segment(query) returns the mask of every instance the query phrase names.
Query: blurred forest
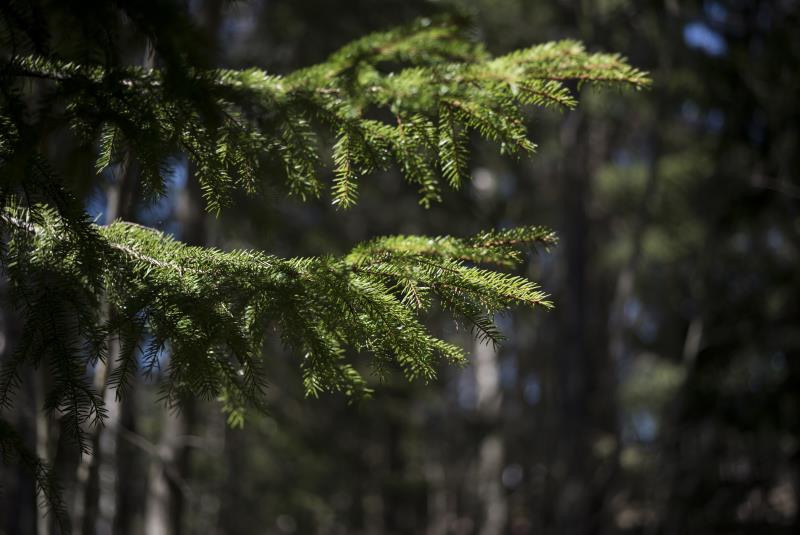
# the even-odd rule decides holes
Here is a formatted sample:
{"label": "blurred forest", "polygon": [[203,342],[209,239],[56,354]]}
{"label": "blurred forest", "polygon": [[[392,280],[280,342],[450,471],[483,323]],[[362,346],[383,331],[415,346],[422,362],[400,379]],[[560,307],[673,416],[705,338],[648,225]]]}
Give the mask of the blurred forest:
{"label": "blurred forest", "polygon": [[[12,418],[24,428],[31,447],[55,465],[77,533],[120,534],[371,534],[796,533],[800,518],[800,177],[800,3],[795,0],[458,0],[453,2],[412,0],[186,0],[199,27],[207,34],[209,63],[227,67],[258,66],[280,74],[321,60],[340,46],[367,33],[447,10],[472,19],[477,37],[495,54],[567,36],[583,41],[589,50],[617,51],[653,76],[653,89],[644,92],[586,91],[574,112],[532,112],[529,127],[539,149],[534,157],[513,162],[475,139],[471,161],[472,184],[428,209],[420,208],[415,192],[390,171],[363,181],[360,203],[347,212],[335,211],[328,197],[305,204],[276,192],[268,198],[241,197],[218,218],[205,214],[191,166],[178,163],[167,195],[155,203],[144,202],[135,184],[93,180],[91,171],[82,187],[89,212],[105,222],[119,216],[161,228],[191,244],[256,248],[283,255],[339,253],[372,236],[403,233],[468,235],[481,229],[540,224],[555,228],[562,241],[553,251],[533,256],[524,269],[552,295],[555,310],[513,313],[501,320],[509,341],[497,349],[475,343],[468,367],[443,367],[437,382],[408,384],[401,376],[376,385],[373,399],[353,404],[341,395],[305,399],[297,359],[275,343],[264,349],[270,379],[270,414],[248,413],[244,429],[230,429],[216,403],[189,402],[181,413],[170,413],[157,403],[155,385],[141,378],[133,396],[110,408],[110,420],[99,440],[100,462],[89,464],[34,409],[41,405],[41,376],[31,371]],[[1,466],[0,534],[50,533],[26,471]],[[13,349],[20,326],[4,300],[0,314],[0,350],[4,359]],[[67,57],[80,45],[80,25],[65,20],[54,29]],[[54,135],[51,152],[67,166],[76,155]],[[141,42],[130,42],[130,63],[148,61]],[[438,328],[466,345],[474,342],[443,320]]]}

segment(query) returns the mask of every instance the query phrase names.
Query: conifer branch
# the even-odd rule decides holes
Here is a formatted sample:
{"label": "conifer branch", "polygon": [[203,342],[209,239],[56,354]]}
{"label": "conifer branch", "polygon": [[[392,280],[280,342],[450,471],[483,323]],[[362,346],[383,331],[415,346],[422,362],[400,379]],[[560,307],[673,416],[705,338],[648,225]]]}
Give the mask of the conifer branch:
{"label": "conifer branch", "polygon": [[[21,366],[45,366],[52,378],[45,409],[61,414],[66,430],[86,450],[85,427],[102,423],[106,412],[85,371],[109,356],[105,341],[114,335],[121,341],[118,362],[107,382],[122,398],[138,370],[151,374],[168,355],[161,396],[170,405],[189,395],[220,401],[231,425],[241,425],[247,407],[263,408],[266,380],[260,358],[263,341],[275,333],[299,361],[307,396],[336,391],[352,396],[370,395],[369,383],[351,360],[355,353],[369,352],[377,374],[393,363],[408,379],[433,379],[439,358],[456,364],[466,359],[462,348],[432,335],[421,319],[436,303],[488,343],[503,340],[493,318],[515,306],[552,307],[548,297],[532,280],[486,267],[515,269],[528,249],[554,246],[557,238],[541,226],[486,232],[470,238],[407,236],[381,237],[356,246],[344,257],[281,258],[257,251],[228,251],[188,246],[150,228],[118,221],[106,226],[95,225],[41,152],[42,134],[26,113],[37,104],[24,90],[25,80],[37,79],[53,104],[51,120],[66,121],[80,143],[95,150],[94,166],[99,174],[131,156],[146,194],[162,196],[177,156],[192,163],[209,210],[219,214],[238,190],[253,194],[262,189],[267,169],[281,169],[287,191],[304,199],[322,195],[324,177],[330,177],[333,203],[345,209],[358,201],[359,179],[395,163],[426,206],[441,199],[441,179],[454,189],[469,177],[469,147],[473,133],[498,144],[502,153],[520,156],[535,151],[523,117],[526,106],[563,109],[576,107],[575,82],[641,89],[650,84],[646,75],[615,54],[591,53],[574,40],[547,43],[494,58],[462,26],[446,19],[422,19],[406,26],[366,36],[342,48],[322,63],[281,76],[258,69],[210,69],[156,39],[162,68],[80,64],[49,55],[45,46],[4,58],[0,73],[0,260],[23,330],[18,350],[0,367],[0,406],[10,406],[20,386]],[[0,454],[19,457],[35,474],[38,489],[58,514],[60,505],[45,465],[24,451],[6,424],[0,420]]]}
{"label": "conifer branch", "polygon": [[[479,46],[462,38],[459,29],[446,21],[421,21],[397,30],[370,35],[334,53],[326,62],[282,77],[257,70],[189,70],[185,75],[202,90],[203,100],[172,91],[159,70],[130,67],[107,69],[30,56],[12,58],[5,70],[10,76],[48,78],[57,85],[56,94],[67,102],[74,130],[88,141],[100,140],[99,170],[111,164],[119,141],[125,139],[142,162],[151,191],[158,192],[164,179],[162,169],[172,157],[183,152],[196,163],[210,208],[215,211],[226,205],[233,187],[255,191],[263,161],[282,161],[289,193],[317,196],[322,191],[313,175],[320,164],[313,135],[302,117],[317,117],[337,135],[334,155],[333,201],[340,207],[349,207],[356,201],[356,179],[395,158],[409,181],[418,185],[423,205],[439,199],[439,168],[450,186],[457,187],[465,175],[466,155],[464,130],[473,130],[501,145],[501,151],[512,154],[531,152],[535,146],[528,138],[521,113],[522,105],[571,108],[577,103],[565,81],[593,82],[641,89],[649,84],[646,74],[630,66],[618,55],[589,53],[576,41],[552,42],[491,59]],[[371,106],[383,108],[404,119],[393,125],[366,118],[365,110]],[[380,69],[388,61],[406,67],[385,73]]]}

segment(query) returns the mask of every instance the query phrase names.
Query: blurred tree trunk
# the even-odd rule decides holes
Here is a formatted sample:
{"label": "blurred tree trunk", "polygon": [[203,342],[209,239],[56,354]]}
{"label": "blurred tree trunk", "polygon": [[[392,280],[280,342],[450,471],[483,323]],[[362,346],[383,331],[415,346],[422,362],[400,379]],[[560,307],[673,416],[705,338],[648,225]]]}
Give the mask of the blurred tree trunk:
{"label": "blurred tree trunk", "polygon": [[[190,478],[191,460],[191,449],[190,438],[199,426],[196,399],[184,399],[179,412],[164,411],[164,422],[158,448],[158,459],[151,464],[146,501],[146,524],[148,534],[179,535],[184,531],[184,517],[187,506],[189,486],[185,482]],[[192,164],[187,162],[185,185],[178,196],[176,215],[181,241],[189,245],[198,246],[209,246],[207,219],[201,188]],[[223,2],[219,0],[208,0],[202,3],[199,16],[210,43],[216,44],[222,17]],[[215,58],[208,58],[212,65]]]}
{"label": "blurred tree trunk", "polygon": [[[12,533],[33,532],[36,520],[36,512],[33,507],[34,499],[33,480],[28,472],[21,466],[14,467],[4,463],[0,468],[0,533]],[[9,358],[13,351],[12,342],[19,339],[19,320],[10,306],[7,281],[0,277],[0,297],[2,304],[0,308],[0,365],[4,364],[5,359]],[[32,396],[33,370],[26,368],[23,375],[24,387],[20,394],[25,395],[25,403],[18,403],[15,407],[3,412],[3,417],[13,424],[23,437],[29,432],[35,412],[38,408],[35,398]]]}
{"label": "blurred tree trunk", "polygon": [[[20,464],[14,470],[10,464],[0,464],[0,482],[3,486],[0,490],[5,507],[0,509],[0,528],[9,534],[36,533],[41,517],[36,505],[35,484],[30,472]],[[36,431],[35,426],[36,420],[35,371],[29,368],[23,376],[22,392],[25,392],[25,397],[21,398],[19,405],[16,409],[16,428],[27,445],[33,445],[36,440]]]}
{"label": "blurred tree trunk", "polygon": [[[113,524],[116,513],[118,484],[116,459],[118,427],[123,410],[122,405],[116,398],[116,390],[107,387],[107,381],[119,356],[120,348],[119,340],[112,336],[108,341],[108,353],[106,362],[99,361],[95,369],[94,387],[103,397],[108,416],[102,427],[95,430],[91,439],[92,453],[82,455],[76,474],[76,484],[73,499],[74,506],[72,518],[74,533],[98,534],[103,535],[113,532]],[[110,222],[119,219],[130,221],[135,218],[135,207],[139,189],[135,166],[130,165],[130,156],[126,155],[119,167],[116,180],[109,187],[107,194],[106,222]],[[152,49],[148,46],[145,56],[144,64],[152,65]],[[134,395],[132,390],[129,396]]]}
{"label": "blurred tree trunk", "polygon": [[[121,402],[116,399],[116,394],[114,390],[106,386],[104,396],[105,406],[108,412],[103,431],[98,433],[97,448],[97,453],[94,459],[91,486],[92,490],[96,492],[96,496],[91,496],[93,508],[87,505],[87,510],[96,515],[92,530],[92,515],[88,515],[84,525],[85,533],[95,533],[99,535],[110,535],[113,531],[114,520],[117,512],[118,469],[117,448],[120,421],[122,412]],[[120,354],[120,344],[118,340],[109,341],[108,361],[105,376],[111,373],[114,365]]]}
{"label": "blurred tree trunk", "polygon": [[560,414],[556,474],[557,487],[556,526],[558,533],[570,534],[593,533],[606,523],[604,506],[616,463],[614,455],[600,457],[594,446],[598,441],[619,443],[619,432],[615,373],[608,354],[607,314],[611,297],[598,291],[603,286],[593,278],[599,276],[599,270],[592,268],[593,252],[589,245],[597,240],[592,235],[598,232],[589,212],[592,179],[607,156],[608,137],[607,124],[580,111],[570,113],[561,130],[561,150],[564,157],[561,170],[562,244],[565,277],[561,285],[563,294],[559,301],[562,331],[563,351],[558,359],[557,372],[560,395]]}
{"label": "blurred tree trunk", "polygon": [[569,115],[561,130],[561,150],[565,157],[562,172],[562,243],[566,274],[559,308],[564,316],[562,323],[564,346],[557,365],[561,405],[560,418],[559,457],[556,470],[563,473],[556,505],[557,511],[558,533],[570,535],[582,532],[581,527],[587,525],[588,507],[588,486],[587,465],[590,452],[586,430],[589,422],[588,405],[590,401],[588,393],[590,358],[587,352],[587,328],[586,324],[587,292],[586,268],[589,227],[586,209],[588,190],[585,156],[578,141],[585,119],[579,110]]}
{"label": "blurred tree trunk", "polygon": [[[145,523],[149,533],[172,534],[176,535],[182,533],[187,499],[185,482],[189,477],[191,461],[191,444],[189,439],[199,426],[197,404],[194,399],[185,399],[182,403],[180,412],[164,411],[164,423],[158,447],[158,458],[151,466],[147,495],[146,518]],[[188,163],[186,182],[177,199],[177,218],[181,240],[188,245],[204,246],[209,244],[203,197],[201,188],[192,165]]]}
{"label": "blurred tree trunk", "polygon": [[219,492],[221,499],[217,529],[218,533],[234,535],[239,532],[238,528],[247,526],[246,521],[242,516],[240,495],[241,491],[237,484],[237,478],[247,471],[242,453],[247,447],[243,431],[226,425],[224,436],[223,452],[224,474],[220,485]]}
{"label": "blurred tree trunk", "polygon": [[[151,464],[150,490],[147,497],[147,521],[148,533],[179,535],[184,532],[185,517],[190,488],[185,482],[190,479],[191,461],[191,437],[199,427],[197,401],[191,397],[182,401],[180,412],[164,411],[165,420],[159,445],[160,463]],[[177,219],[181,241],[192,246],[209,246],[207,216],[201,187],[192,163],[187,163],[186,182],[177,199]],[[207,0],[202,2],[199,22],[205,30],[209,43],[217,45],[217,38],[222,21],[223,0]],[[216,57],[208,59],[212,66]],[[215,45],[210,50],[217,50]],[[165,488],[167,496],[164,500]]]}
{"label": "blurred tree trunk", "polygon": [[155,448],[151,457],[146,498],[144,527],[148,535],[171,535],[181,533],[185,486],[179,472],[179,458],[185,442],[185,423],[180,413],[165,409],[163,426],[159,445]]}
{"label": "blurred tree trunk", "polygon": [[[107,383],[121,349],[118,338],[111,336],[108,341],[108,353],[106,362],[99,361],[95,369],[94,387],[102,396],[108,414],[103,426],[96,429],[91,440],[92,452],[82,456],[77,469],[72,513],[73,533],[97,534],[126,533],[124,528],[130,524],[127,507],[122,513],[123,523],[117,523],[118,503],[129,504],[132,500],[127,496],[133,482],[120,479],[120,464],[117,460],[120,421],[124,420],[130,428],[135,427],[134,400],[137,389],[133,387],[124,400],[118,400],[116,390],[107,387]],[[140,192],[137,167],[128,151],[124,156],[115,174],[116,178],[107,191],[105,221],[110,223],[118,219],[133,222],[136,218],[136,207]],[[155,50],[151,42],[146,41],[141,63],[144,68],[153,68],[155,59]],[[133,459],[127,458],[125,464],[126,474],[135,463]]]}
{"label": "blurred tree trunk", "polygon": [[[158,454],[151,462],[148,480],[145,525],[148,533],[177,535],[182,533],[187,499],[185,482],[189,477],[191,458],[191,444],[189,439],[198,426],[197,418],[196,401],[191,398],[182,401],[181,412],[164,411],[163,425],[157,449]],[[203,246],[208,244],[206,218],[200,185],[191,165],[188,165],[186,183],[179,195],[177,205],[177,218],[182,242],[190,245]]]}
{"label": "blurred tree trunk", "polygon": [[143,512],[144,492],[146,484],[141,475],[146,465],[145,456],[142,448],[133,442],[130,437],[137,436],[138,429],[137,418],[139,409],[137,401],[139,397],[135,389],[131,389],[120,405],[119,423],[117,431],[118,436],[116,452],[117,495],[113,534],[118,535],[133,535],[141,532],[141,524]]}
{"label": "blurred tree trunk", "polygon": [[479,447],[479,454],[477,470],[477,487],[481,508],[481,521],[479,535],[499,535],[504,532],[508,518],[508,507],[502,483],[502,473],[504,465],[505,445],[500,424],[500,418],[502,403],[502,393],[500,389],[500,370],[497,350],[491,345],[476,341],[473,348],[477,405],[477,411],[488,432],[483,438]]}
{"label": "blurred tree trunk", "polygon": [[426,439],[424,474],[427,487],[427,522],[426,535],[446,535],[448,527],[448,493],[446,482],[444,461],[441,454],[441,439],[437,441]]}
{"label": "blurred tree trunk", "polygon": [[[35,430],[36,434],[36,452],[37,456],[51,466],[53,458],[51,445],[54,441],[53,433],[56,429],[51,424],[50,419],[41,408],[45,406],[45,394],[48,389],[47,376],[44,366],[38,370],[33,372],[33,397],[35,402],[32,406],[36,422]],[[37,500],[36,504],[37,510],[37,535],[48,535],[51,531],[51,525],[46,503],[42,500]]]}

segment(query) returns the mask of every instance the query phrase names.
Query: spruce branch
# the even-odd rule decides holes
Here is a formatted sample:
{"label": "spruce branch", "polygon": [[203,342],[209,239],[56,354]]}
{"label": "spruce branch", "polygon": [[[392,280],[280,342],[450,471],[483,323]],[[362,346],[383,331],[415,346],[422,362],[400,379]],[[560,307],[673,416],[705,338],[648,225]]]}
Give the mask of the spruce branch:
{"label": "spruce branch", "polygon": [[[98,170],[112,164],[116,148],[124,139],[140,162],[144,179],[154,195],[162,191],[169,160],[182,152],[195,163],[210,210],[217,212],[228,204],[232,190],[258,191],[264,162],[281,162],[288,191],[304,198],[318,196],[322,188],[315,175],[320,166],[317,141],[308,118],[314,118],[337,137],[332,150],[334,164],[333,203],[345,209],[356,201],[356,179],[395,160],[409,181],[418,185],[422,205],[438,200],[440,173],[452,188],[466,178],[467,145],[465,135],[469,129],[500,145],[502,153],[527,154],[536,148],[527,133],[522,114],[522,106],[572,108],[578,103],[567,84],[572,81],[641,89],[650,84],[646,74],[632,67],[619,55],[587,52],[581,43],[567,40],[539,45],[494,58],[467,39],[461,28],[446,20],[422,20],[399,29],[373,34],[342,48],[320,64],[284,76],[253,69],[237,71],[188,69],[184,76],[196,89],[176,92],[160,70],[135,67],[101,68],[37,56],[12,56],[4,70],[10,78],[44,78],[54,84],[54,96],[63,100],[74,131],[88,142],[99,140]],[[370,119],[370,110],[384,109],[400,120],[394,124]]]}
{"label": "spruce branch", "polygon": [[[107,226],[92,225],[99,240],[91,262],[100,267],[100,277],[88,281],[69,277],[79,268],[67,260],[54,272],[90,296],[105,295],[112,308],[112,319],[100,326],[96,315],[78,316],[81,329],[89,336],[99,336],[92,329],[119,333],[123,347],[123,366],[109,379],[122,396],[133,364],[124,360],[140,349],[141,341],[149,337],[159,340],[157,347],[169,346],[171,353],[166,400],[177,400],[184,391],[257,403],[264,383],[257,375],[248,375],[247,385],[236,370],[259,370],[257,350],[269,324],[276,324],[288,346],[315,356],[304,365],[310,395],[318,391],[319,376],[332,379],[327,388],[354,393],[365,389],[345,360],[345,348],[366,349],[394,357],[409,377],[433,377],[432,357],[443,350],[448,359],[461,360],[461,353],[429,336],[416,315],[430,308],[431,298],[462,304],[452,308],[487,332],[486,324],[475,321],[474,307],[495,313],[516,305],[550,307],[550,303],[535,284],[520,277],[479,268],[474,264],[516,265],[521,261],[520,248],[553,242],[552,232],[539,228],[483,234],[473,238],[402,236],[380,238],[358,246],[343,259],[329,257],[284,259],[252,251],[225,252],[184,245],[159,232],[137,225],[117,221]],[[12,248],[7,262],[25,266],[27,255],[48,256],[58,249],[66,260],[78,257],[55,212],[36,206],[38,224],[8,213],[0,215],[12,242],[28,239],[32,245],[28,253]],[[54,397],[53,407],[64,412],[63,400],[69,400],[78,425],[90,417],[102,418],[103,407],[73,388]],[[13,284],[37,288],[37,270],[27,266],[22,273],[11,272]],[[73,339],[63,331],[70,322],[51,318],[48,329],[67,341]],[[63,369],[64,384],[80,384],[80,378]],[[79,355],[74,349],[60,348],[60,352]],[[72,299],[75,303],[92,302],[87,299]]]}

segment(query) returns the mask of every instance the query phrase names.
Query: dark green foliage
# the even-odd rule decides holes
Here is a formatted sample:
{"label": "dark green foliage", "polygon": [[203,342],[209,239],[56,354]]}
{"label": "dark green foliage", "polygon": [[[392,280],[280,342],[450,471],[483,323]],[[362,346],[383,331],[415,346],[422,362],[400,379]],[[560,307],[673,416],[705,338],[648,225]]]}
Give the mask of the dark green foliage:
{"label": "dark green foliage", "polygon": [[[437,359],[462,362],[463,350],[430,334],[420,318],[436,302],[485,341],[501,341],[493,316],[515,305],[551,306],[535,282],[481,266],[516,267],[526,247],[554,245],[556,237],[544,228],[526,228],[486,233],[469,239],[395,236],[358,245],[346,257],[281,258],[254,251],[224,251],[187,246],[151,229],[120,221],[104,226],[93,224],[39,150],[41,133],[32,117],[36,100],[26,85],[33,80],[55,121],[69,125],[79,143],[96,148],[96,172],[119,166],[138,170],[142,190],[154,198],[164,193],[166,176],[177,157],[189,158],[211,212],[231,203],[233,191],[258,192],[268,169],[282,169],[288,192],[305,199],[322,195],[324,168],[331,153],[333,203],[344,209],[357,201],[359,179],[395,161],[425,206],[440,199],[440,175],[455,189],[468,177],[468,134],[471,130],[500,145],[502,153],[525,154],[534,150],[523,121],[523,105],[571,107],[576,105],[567,82],[613,82],[637,88],[647,85],[647,77],[614,55],[588,53],[572,40],[546,44],[493,58],[452,21],[424,19],[400,29],[371,35],[342,48],[321,64],[283,76],[252,70],[205,69],[141,9],[126,5],[121,8],[155,47],[162,68],[147,69],[106,61],[104,65],[66,61],[37,44],[45,39],[36,31],[27,32],[29,53],[15,53],[5,59],[0,76],[0,228],[3,238],[2,264],[24,327],[22,342],[0,371],[0,407],[13,403],[23,365],[45,366],[52,382],[44,410],[59,414],[66,430],[87,450],[86,427],[101,424],[106,409],[87,372],[101,359],[111,366],[107,386],[124,396],[137,372],[148,373],[168,361],[162,397],[172,406],[188,395],[221,400],[232,424],[240,426],[246,406],[262,406],[266,381],[260,363],[263,340],[276,335],[300,358],[307,395],[339,390],[355,397],[370,391],[350,356],[363,351],[374,356],[376,372],[393,362],[410,379],[432,379]],[[20,30],[6,20],[8,39],[21,36]],[[110,355],[109,340],[119,338],[119,354]],[[27,459],[39,478],[47,475],[36,461]],[[4,452],[18,443],[1,437]]]}
{"label": "dark green foliage", "polygon": [[[129,149],[140,163],[142,181],[149,193],[160,194],[171,158],[183,153],[193,161],[211,210],[215,211],[230,202],[230,191],[237,189],[253,192],[261,186],[260,168],[269,160],[282,163],[289,191],[304,197],[319,195],[317,140],[312,121],[336,134],[333,156],[335,175],[333,192],[334,202],[344,208],[356,201],[356,180],[396,158],[408,180],[418,185],[423,205],[439,198],[437,166],[442,168],[448,181],[455,186],[464,169],[463,129],[475,130],[510,154],[531,152],[535,146],[528,140],[520,106],[524,104],[571,107],[576,103],[563,82],[573,80],[623,83],[638,88],[648,83],[645,76],[614,55],[587,53],[577,42],[565,41],[538,46],[494,59],[461,39],[458,29],[446,23],[438,25],[426,20],[401,30],[371,35],[333,54],[327,62],[286,76],[269,75],[261,70],[190,70],[192,93],[173,88],[165,72],[132,67],[105,69],[31,56],[14,57],[5,70],[13,79],[31,77],[49,80],[54,97],[66,101],[66,117],[74,131],[87,143],[99,140],[98,171],[118,161]],[[394,122],[377,121],[370,117],[381,109],[391,113]]]}
{"label": "dark green foliage", "polygon": [[[288,260],[249,251],[224,252],[184,245],[154,230],[121,221],[105,227],[91,226],[93,245],[85,250],[63,226],[57,212],[39,206],[3,218],[10,243],[4,258],[18,305],[26,317],[25,337],[19,357],[4,367],[0,398],[9,404],[19,383],[18,365],[47,358],[58,386],[49,409],[62,411],[78,437],[83,423],[102,417],[102,403],[86,382],[83,370],[95,360],[108,358],[104,343],[108,335],[120,337],[122,349],[109,382],[122,393],[137,367],[139,341],[146,338],[145,366],[156,367],[161,350],[169,346],[169,380],[164,386],[164,396],[172,403],[189,394],[211,399],[223,396],[230,405],[247,401],[258,404],[264,382],[258,361],[262,341],[270,327],[277,327],[284,342],[303,357],[309,394],[322,390],[344,390],[351,394],[363,389],[364,381],[344,359],[345,349],[366,350],[387,358],[394,357],[409,377],[433,378],[434,357],[440,355],[457,362],[464,358],[460,349],[428,335],[417,313],[428,309],[434,296],[467,319],[488,317],[516,304],[551,306],[534,283],[516,276],[475,267],[483,262],[511,267],[523,260],[518,249],[535,244],[550,245],[556,241],[551,232],[537,228],[483,234],[469,240],[404,236],[379,239],[360,246],[344,258],[323,257]],[[99,316],[101,294],[110,308],[106,319]]]}
{"label": "dark green foliage", "polygon": [[48,506],[54,518],[55,524],[61,532],[66,533],[70,531],[69,520],[66,507],[61,496],[61,488],[53,476],[50,467],[27,448],[23,440],[11,425],[0,418],[0,461],[7,465],[18,464],[24,467],[31,472],[35,485],[37,499],[43,500]]}

